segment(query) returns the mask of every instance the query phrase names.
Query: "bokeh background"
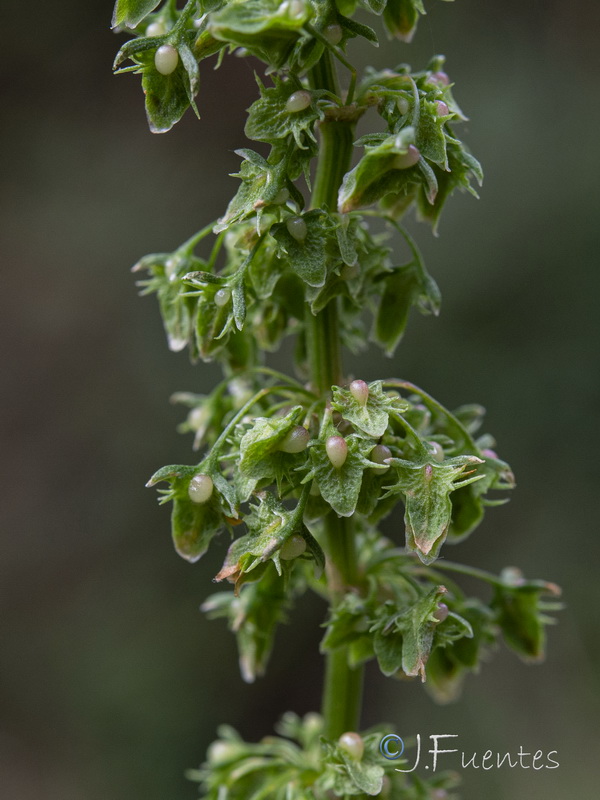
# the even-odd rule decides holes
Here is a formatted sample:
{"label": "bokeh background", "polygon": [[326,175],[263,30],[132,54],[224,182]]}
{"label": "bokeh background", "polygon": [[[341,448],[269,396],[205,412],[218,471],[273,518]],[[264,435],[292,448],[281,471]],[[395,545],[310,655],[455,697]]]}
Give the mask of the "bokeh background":
{"label": "bokeh background", "polygon": [[[223,553],[219,546],[195,567],[182,562],[170,547],[168,515],[143,484],[158,465],[189,461],[191,441],[174,432],[183,412],[167,402],[173,390],[206,391],[218,372],[168,352],[154,299],[138,299],[129,267],[143,253],[172,249],[222,210],[237,184],[226,175],[238,166],[232,150],[243,145],[244,111],[255,94],[251,64],[230,57],[219,72],[202,65],[201,123],[190,115],[166,137],[147,132],[138,78],[111,76],[111,61],[120,41],[110,32],[111,0],[64,0],[51,6],[3,0],[1,161],[2,293],[2,454],[0,795],[8,800],[186,800],[197,795],[183,773],[200,762],[219,722],[228,721],[249,737],[261,737],[287,707],[304,714],[319,703],[321,664],[316,651],[324,609],[318,601],[304,601],[280,633],[268,677],[248,688],[238,676],[234,640],[220,622],[207,622],[198,611]],[[503,799],[597,797],[598,640],[598,359],[598,181],[597,4],[588,0],[489,3],[432,1],[414,44],[357,48],[357,57],[383,67],[403,60],[422,67],[432,53],[445,52],[459,102],[472,118],[461,131],[487,172],[481,202],[459,195],[450,203],[436,240],[425,226],[412,226],[445,297],[440,320],[414,318],[395,360],[355,359],[350,368],[366,380],[396,373],[424,386],[450,406],[478,400],[488,408],[488,426],[516,471],[519,487],[510,505],[491,512],[479,531],[450,555],[495,571],[510,563],[564,586],[567,608],[549,634],[549,655],[544,666],[527,667],[503,649],[469,682],[459,704],[436,707],[419,685],[382,680],[373,669],[368,675],[364,724],[393,721],[401,734],[458,733],[464,750],[557,749],[561,766],[558,770],[465,771],[464,798]]]}

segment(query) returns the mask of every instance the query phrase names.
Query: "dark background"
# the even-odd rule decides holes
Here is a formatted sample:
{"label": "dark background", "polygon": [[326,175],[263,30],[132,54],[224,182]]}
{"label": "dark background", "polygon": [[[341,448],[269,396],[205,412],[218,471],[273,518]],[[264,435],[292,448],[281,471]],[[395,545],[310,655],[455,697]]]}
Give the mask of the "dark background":
{"label": "dark background", "polygon": [[[147,132],[138,77],[111,77],[111,61],[120,41],[109,31],[111,0],[39,5],[4,1],[2,50],[1,205],[3,288],[1,293],[3,490],[2,494],[0,795],[13,800],[185,800],[197,795],[182,773],[200,762],[219,722],[228,721],[249,737],[264,736],[287,707],[303,713],[319,703],[321,665],[316,650],[324,607],[306,599],[280,634],[268,677],[248,688],[238,676],[234,641],[220,622],[207,622],[198,611],[223,552],[221,543],[196,567],[179,560],[170,545],[168,515],[143,484],[158,465],[191,461],[190,440],[174,432],[183,412],[167,402],[173,390],[205,391],[218,373],[167,351],[154,299],[138,299],[129,267],[142,253],[172,249],[223,210],[237,183],[226,176],[239,164],[232,150],[243,145],[244,110],[256,95],[250,64],[230,57],[216,74],[210,62],[202,65],[201,123],[190,115],[166,137]],[[445,299],[440,320],[415,318],[393,363],[370,356],[350,367],[365,380],[396,374],[423,385],[449,406],[478,400],[488,408],[488,425],[517,475],[519,486],[510,505],[491,512],[477,534],[449,554],[496,572],[509,563],[564,586],[567,608],[549,634],[549,655],[544,666],[527,667],[503,649],[469,682],[459,704],[436,707],[419,685],[386,681],[369,671],[364,722],[392,721],[401,734],[458,733],[465,751],[559,750],[559,770],[466,771],[464,798],[593,798],[597,781],[598,650],[597,533],[598,382],[597,162],[599,105],[596,51],[597,4],[585,0],[487,3],[464,0],[456,3],[430,2],[414,44],[357,48],[361,58],[382,67],[405,60],[420,68],[434,52],[445,52],[459,102],[472,118],[460,131],[484,165],[486,179],[480,203],[463,195],[451,201],[435,240],[425,226],[413,226]]]}

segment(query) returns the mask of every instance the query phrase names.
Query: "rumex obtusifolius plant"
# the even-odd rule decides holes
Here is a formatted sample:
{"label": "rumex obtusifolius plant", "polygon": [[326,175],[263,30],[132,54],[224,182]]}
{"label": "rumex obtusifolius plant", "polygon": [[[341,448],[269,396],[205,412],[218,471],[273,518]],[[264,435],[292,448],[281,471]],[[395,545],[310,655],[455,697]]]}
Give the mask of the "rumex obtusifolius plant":
{"label": "rumex obtusifolius plant", "polygon": [[[250,745],[224,726],[196,777],[208,800],[317,800],[334,797],[442,798],[453,788],[453,778],[439,773],[427,781],[397,772],[377,751],[383,728],[359,733],[363,665],[374,658],[385,675],[419,677],[434,698],[450,701],[500,637],[522,658],[536,662],[544,656],[546,612],[556,607],[557,587],[507,568],[497,576],[437,557],[477,529],[487,508],[504,502],[515,481],[509,465],[496,454],[493,437],[480,433],[484,410],[473,404],[451,411],[407,379],[388,378],[367,383],[343,371],[341,348],[356,352],[368,338],[391,357],[401,340],[413,306],[426,315],[439,313],[440,293],[402,219],[412,209],[435,229],[445,203],[456,189],[472,192],[482,178],[481,166],[454,131],[463,118],[440,55],[418,72],[405,65],[358,75],[348,56],[352,40],[361,37],[377,45],[376,31],[353,17],[358,8],[379,15],[388,34],[409,43],[425,9],[421,0],[190,0],[181,10],[173,0],[117,0],[112,24],[133,36],[119,51],[114,67],[140,74],[151,131],[167,132],[197,100],[200,61],[237,55],[253,60],[259,96],[249,109],[245,132],[265,152],[241,148],[237,191],[222,214],[173,252],[147,255],[135,267],[144,293],[157,294],[170,350],[189,349],[192,361],[220,361],[225,377],[207,396],[180,392],[174,399],[190,409],[182,430],[194,433],[194,448],[204,452],[198,464],[163,466],[147,485],[163,484],[161,502],[172,504],[172,537],[178,554],[195,563],[223,531],[231,536],[217,580],[234,585],[207,598],[202,608],[210,617],[224,618],[237,638],[242,676],[248,682],[265,673],[277,626],[300,595],[313,590],[331,603],[321,647],[327,659],[322,714],[284,715],[275,736]],[[295,338],[295,376],[280,374],[266,365],[265,353],[276,350],[284,337]],[[493,586],[491,601],[468,596],[456,581],[463,573]],[[370,110],[376,129],[356,140],[356,123]],[[378,524],[391,514],[398,534],[391,540],[379,533]],[[389,231],[399,234],[404,252],[397,257],[389,247]]]}

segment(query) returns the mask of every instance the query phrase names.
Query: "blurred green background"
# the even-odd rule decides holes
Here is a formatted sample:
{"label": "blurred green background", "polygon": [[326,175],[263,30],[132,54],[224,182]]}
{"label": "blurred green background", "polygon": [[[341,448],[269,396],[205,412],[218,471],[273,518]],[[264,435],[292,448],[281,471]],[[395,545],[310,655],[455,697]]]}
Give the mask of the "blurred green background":
{"label": "blurred green background", "polygon": [[[207,622],[198,611],[224,551],[221,545],[195,567],[180,561],[170,545],[168,514],[143,483],[163,463],[191,461],[190,440],[174,432],[183,412],[167,402],[174,390],[204,391],[216,380],[217,370],[168,353],[154,299],[139,300],[128,268],[142,253],[171,249],[223,210],[235,187],[236,147],[244,146],[244,111],[256,94],[250,63],[230,57],[216,74],[210,62],[202,65],[201,123],[190,115],[166,137],[147,132],[138,78],[111,76],[111,61],[120,41],[110,32],[111,0],[66,1],[48,6],[3,0],[1,182],[3,368],[2,372],[4,489],[1,560],[0,795],[11,800],[184,800],[197,796],[183,771],[199,763],[219,721],[228,721],[249,737],[261,737],[287,707],[304,714],[319,703],[321,663],[316,651],[324,609],[318,601],[305,600],[278,637],[269,677],[248,688],[237,674],[235,643],[220,622]],[[414,44],[357,48],[361,59],[382,67],[404,61],[423,67],[431,54],[443,51],[460,106],[473,118],[460,132],[484,165],[486,178],[480,203],[465,195],[451,201],[435,240],[425,226],[412,225],[444,296],[441,319],[415,318],[394,362],[368,356],[351,362],[352,372],[367,379],[400,374],[426,387],[450,407],[477,400],[488,408],[488,423],[520,484],[510,505],[491,512],[478,532],[449,555],[496,572],[508,563],[563,585],[567,607],[550,633],[546,665],[528,668],[503,649],[470,681],[459,704],[436,707],[419,685],[382,680],[374,670],[368,672],[364,724],[393,721],[401,734],[458,733],[466,751],[558,750],[559,770],[465,771],[463,797],[495,799],[597,797],[598,635],[595,567],[600,551],[597,534],[598,372],[598,130],[597,53],[598,5],[590,0],[488,3],[431,1]]]}

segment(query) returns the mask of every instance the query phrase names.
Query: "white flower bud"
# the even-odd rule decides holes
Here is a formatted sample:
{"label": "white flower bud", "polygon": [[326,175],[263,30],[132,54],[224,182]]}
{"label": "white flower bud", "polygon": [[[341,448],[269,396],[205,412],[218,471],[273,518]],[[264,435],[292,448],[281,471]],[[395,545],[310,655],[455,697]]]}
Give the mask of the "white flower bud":
{"label": "white flower bud", "polygon": [[350,392],[354,399],[363,407],[366,405],[369,395],[369,388],[365,381],[361,380],[353,380],[349,387]]}
{"label": "white flower bud", "polygon": [[438,442],[433,441],[429,441],[428,444],[431,449],[431,454],[434,460],[438,462],[442,462],[444,460],[445,456],[443,448]]}
{"label": "white flower bud", "polygon": [[191,481],[188,490],[188,496],[194,503],[201,504],[207,502],[213,494],[213,482],[209,475],[200,474],[194,476]]}
{"label": "white flower bud", "polygon": [[230,301],[231,297],[231,291],[226,288],[222,288],[217,291],[214,297],[214,302],[216,306],[221,307],[225,306]]}
{"label": "white flower bud", "polygon": [[148,25],[145,32],[146,36],[151,37],[155,37],[164,35],[167,31],[166,24],[162,21],[157,21]]}
{"label": "white flower bud", "polygon": [[172,45],[166,44],[159,47],[155,54],[155,67],[160,74],[167,76],[174,72],[178,65],[179,61],[179,53]]}
{"label": "white flower bud", "polygon": [[302,217],[291,217],[286,222],[286,227],[289,233],[296,241],[301,242],[305,240],[307,235],[307,228],[306,223]]}
{"label": "white flower bud", "polygon": [[413,145],[409,145],[406,153],[396,155],[394,159],[393,166],[394,169],[406,169],[415,165],[420,160],[420,151]]}
{"label": "white flower bud", "polygon": [[446,116],[450,113],[448,105],[442,100],[438,100],[436,103],[436,112],[438,116]]}
{"label": "white flower bud", "polygon": [[379,444],[374,447],[371,451],[369,456],[369,460],[376,463],[381,464],[381,469],[384,470],[389,468],[389,465],[384,463],[386,459],[392,458],[392,454],[390,450],[387,446]]}
{"label": "white flower bud", "polygon": [[400,113],[404,116],[409,112],[410,108],[410,104],[408,99],[403,96],[399,96],[396,102],[397,107]]}
{"label": "white flower bud", "polygon": [[340,436],[335,435],[329,437],[326,442],[326,452],[329,459],[332,464],[336,469],[340,469],[346,461],[348,450],[347,444],[344,438]]}
{"label": "white flower bud", "polygon": [[284,204],[288,201],[290,194],[288,189],[284,187],[279,191],[275,197],[272,202],[275,204],[280,205]]}
{"label": "white flower bud", "polygon": [[361,736],[357,733],[353,732],[346,732],[341,735],[338,740],[338,746],[342,749],[356,761],[360,761],[364,753],[364,743]]}
{"label": "white flower bud", "polygon": [[302,426],[296,426],[290,430],[279,446],[279,450],[286,453],[298,453],[303,451],[306,447],[310,439],[310,434],[307,429]]}
{"label": "white flower bud", "polygon": [[443,603],[439,603],[436,610],[433,613],[434,618],[439,622],[443,622],[448,617],[449,613],[449,609],[447,605]]}
{"label": "white flower bud", "polygon": [[331,44],[335,46],[342,40],[343,32],[341,26],[336,23],[332,23],[334,24],[327,25],[323,31],[323,35],[327,40]]}
{"label": "white flower bud", "polygon": [[289,97],[286,102],[285,108],[288,113],[296,113],[304,110],[311,105],[312,99],[310,92],[304,90],[300,90],[292,93]]}
{"label": "white flower bud", "polygon": [[307,545],[305,540],[300,534],[294,534],[286,540],[280,550],[280,557],[284,560],[291,560],[295,559],[301,555],[306,551]]}
{"label": "white flower bud", "polygon": [[344,280],[350,280],[354,279],[360,275],[360,267],[358,263],[351,265],[344,264],[340,271],[340,277]]}
{"label": "white flower bud", "polygon": [[438,71],[431,74],[427,79],[427,81],[437,84],[437,85],[448,86],[450,82],[448,75],[442,71]]}

